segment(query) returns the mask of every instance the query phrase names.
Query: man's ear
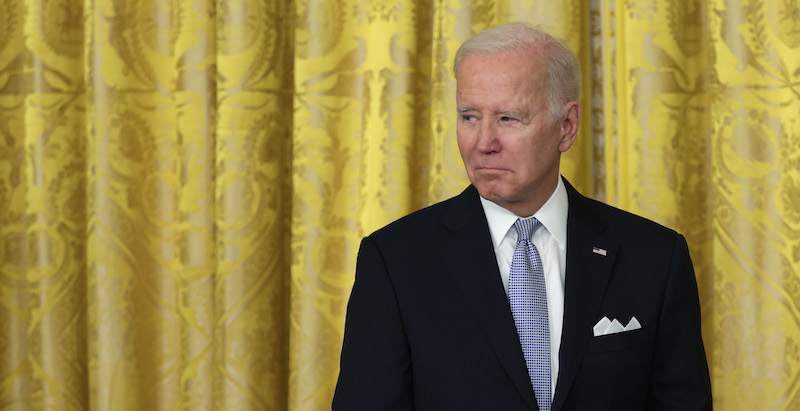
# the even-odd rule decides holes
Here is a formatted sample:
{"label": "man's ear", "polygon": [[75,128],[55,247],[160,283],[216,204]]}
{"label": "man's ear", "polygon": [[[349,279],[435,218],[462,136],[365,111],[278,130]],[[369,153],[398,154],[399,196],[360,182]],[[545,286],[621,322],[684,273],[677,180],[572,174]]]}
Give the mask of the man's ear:
{"label": "man's ear", "polygon": [[560,139],[559,148],[562,153],[567,151],[574,143],[577,137],[577,133],[580,120],[580,105],[575,101],[570,101],[562,108],[562,118],[560,121]]}

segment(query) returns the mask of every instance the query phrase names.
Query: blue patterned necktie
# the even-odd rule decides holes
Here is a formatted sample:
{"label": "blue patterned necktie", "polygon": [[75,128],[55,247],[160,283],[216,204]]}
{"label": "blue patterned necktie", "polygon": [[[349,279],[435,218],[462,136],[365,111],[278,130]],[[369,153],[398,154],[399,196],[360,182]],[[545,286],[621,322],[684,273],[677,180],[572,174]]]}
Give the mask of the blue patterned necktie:
{"label": "blue patterned necktie", "polygon": [[537,248],[530,240],[532,233],[542,224],[534,218],[516,220],[514,226],[519,234],[510,269],[508,297],[531,381],[539,409],[543,411],[549,411],[551,407],[550,341],[547,300],[543,266]]}

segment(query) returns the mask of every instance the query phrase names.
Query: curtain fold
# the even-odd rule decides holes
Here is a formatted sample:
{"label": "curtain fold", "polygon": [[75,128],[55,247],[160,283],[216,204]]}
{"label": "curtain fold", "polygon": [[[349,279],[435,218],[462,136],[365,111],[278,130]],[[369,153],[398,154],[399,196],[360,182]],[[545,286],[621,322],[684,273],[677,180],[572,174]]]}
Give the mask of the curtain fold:
{"label": "curtain fold", "polygon": [[468,184],[455,141],[455,84],[450,65],[457,47],[475,32],[510,20],[543,24],[573,47],[583,72],[581,129],[578,142],[562,160],[562,173],[584,194],[658,221],[686,235],[697,275],[716,408],[728,410],[787,410],[800,408],[800,107],[800,4],[779,0],[370,0],[173,0],[0,0],[0,409],[209,409],[328,410],[336,381],[345,314],[360,238],[395,219],[460,192]]}

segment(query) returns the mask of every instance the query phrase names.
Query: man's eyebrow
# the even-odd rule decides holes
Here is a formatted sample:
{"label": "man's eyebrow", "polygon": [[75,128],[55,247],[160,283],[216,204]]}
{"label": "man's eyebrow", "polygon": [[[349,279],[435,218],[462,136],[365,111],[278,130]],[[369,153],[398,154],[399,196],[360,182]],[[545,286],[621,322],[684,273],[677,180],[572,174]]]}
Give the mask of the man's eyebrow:
{"label": "man's eyebrow", "polygon": [[[510,109],[506,110],[497,110],[492,113],[496,116],[508,116],[513,117],[522,118],[526,116],[526,111],[519,109]],[[470,106],[460,106],[456,108],[458,113],[463,113],[471,111],[476,111],[477,108]]]}
{"label": "man's eyebrow", "polygon": [[511,109],[509,110],[499,110],[494,112],[495,115],[497,115],[519,117],[523,116],[525,112],[523,110],[517,109]]}

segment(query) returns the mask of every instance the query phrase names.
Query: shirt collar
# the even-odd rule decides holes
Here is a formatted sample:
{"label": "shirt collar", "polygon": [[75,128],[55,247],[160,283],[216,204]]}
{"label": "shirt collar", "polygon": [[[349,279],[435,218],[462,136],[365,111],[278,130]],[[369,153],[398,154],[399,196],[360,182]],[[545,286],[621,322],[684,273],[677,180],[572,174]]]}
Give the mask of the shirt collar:
{"label": "shirt collar", "polygon": [[[568,198],[562,178],[558,178],[558,185],[548,200],[534,215],[553,237],[562,247],[566,246],[567,221],[568,209]],[[482,197],[480,199],[489,227],[494,248],[495,250],[518,218],[527,218],[532,216],[519,216],[489,200]]]}

